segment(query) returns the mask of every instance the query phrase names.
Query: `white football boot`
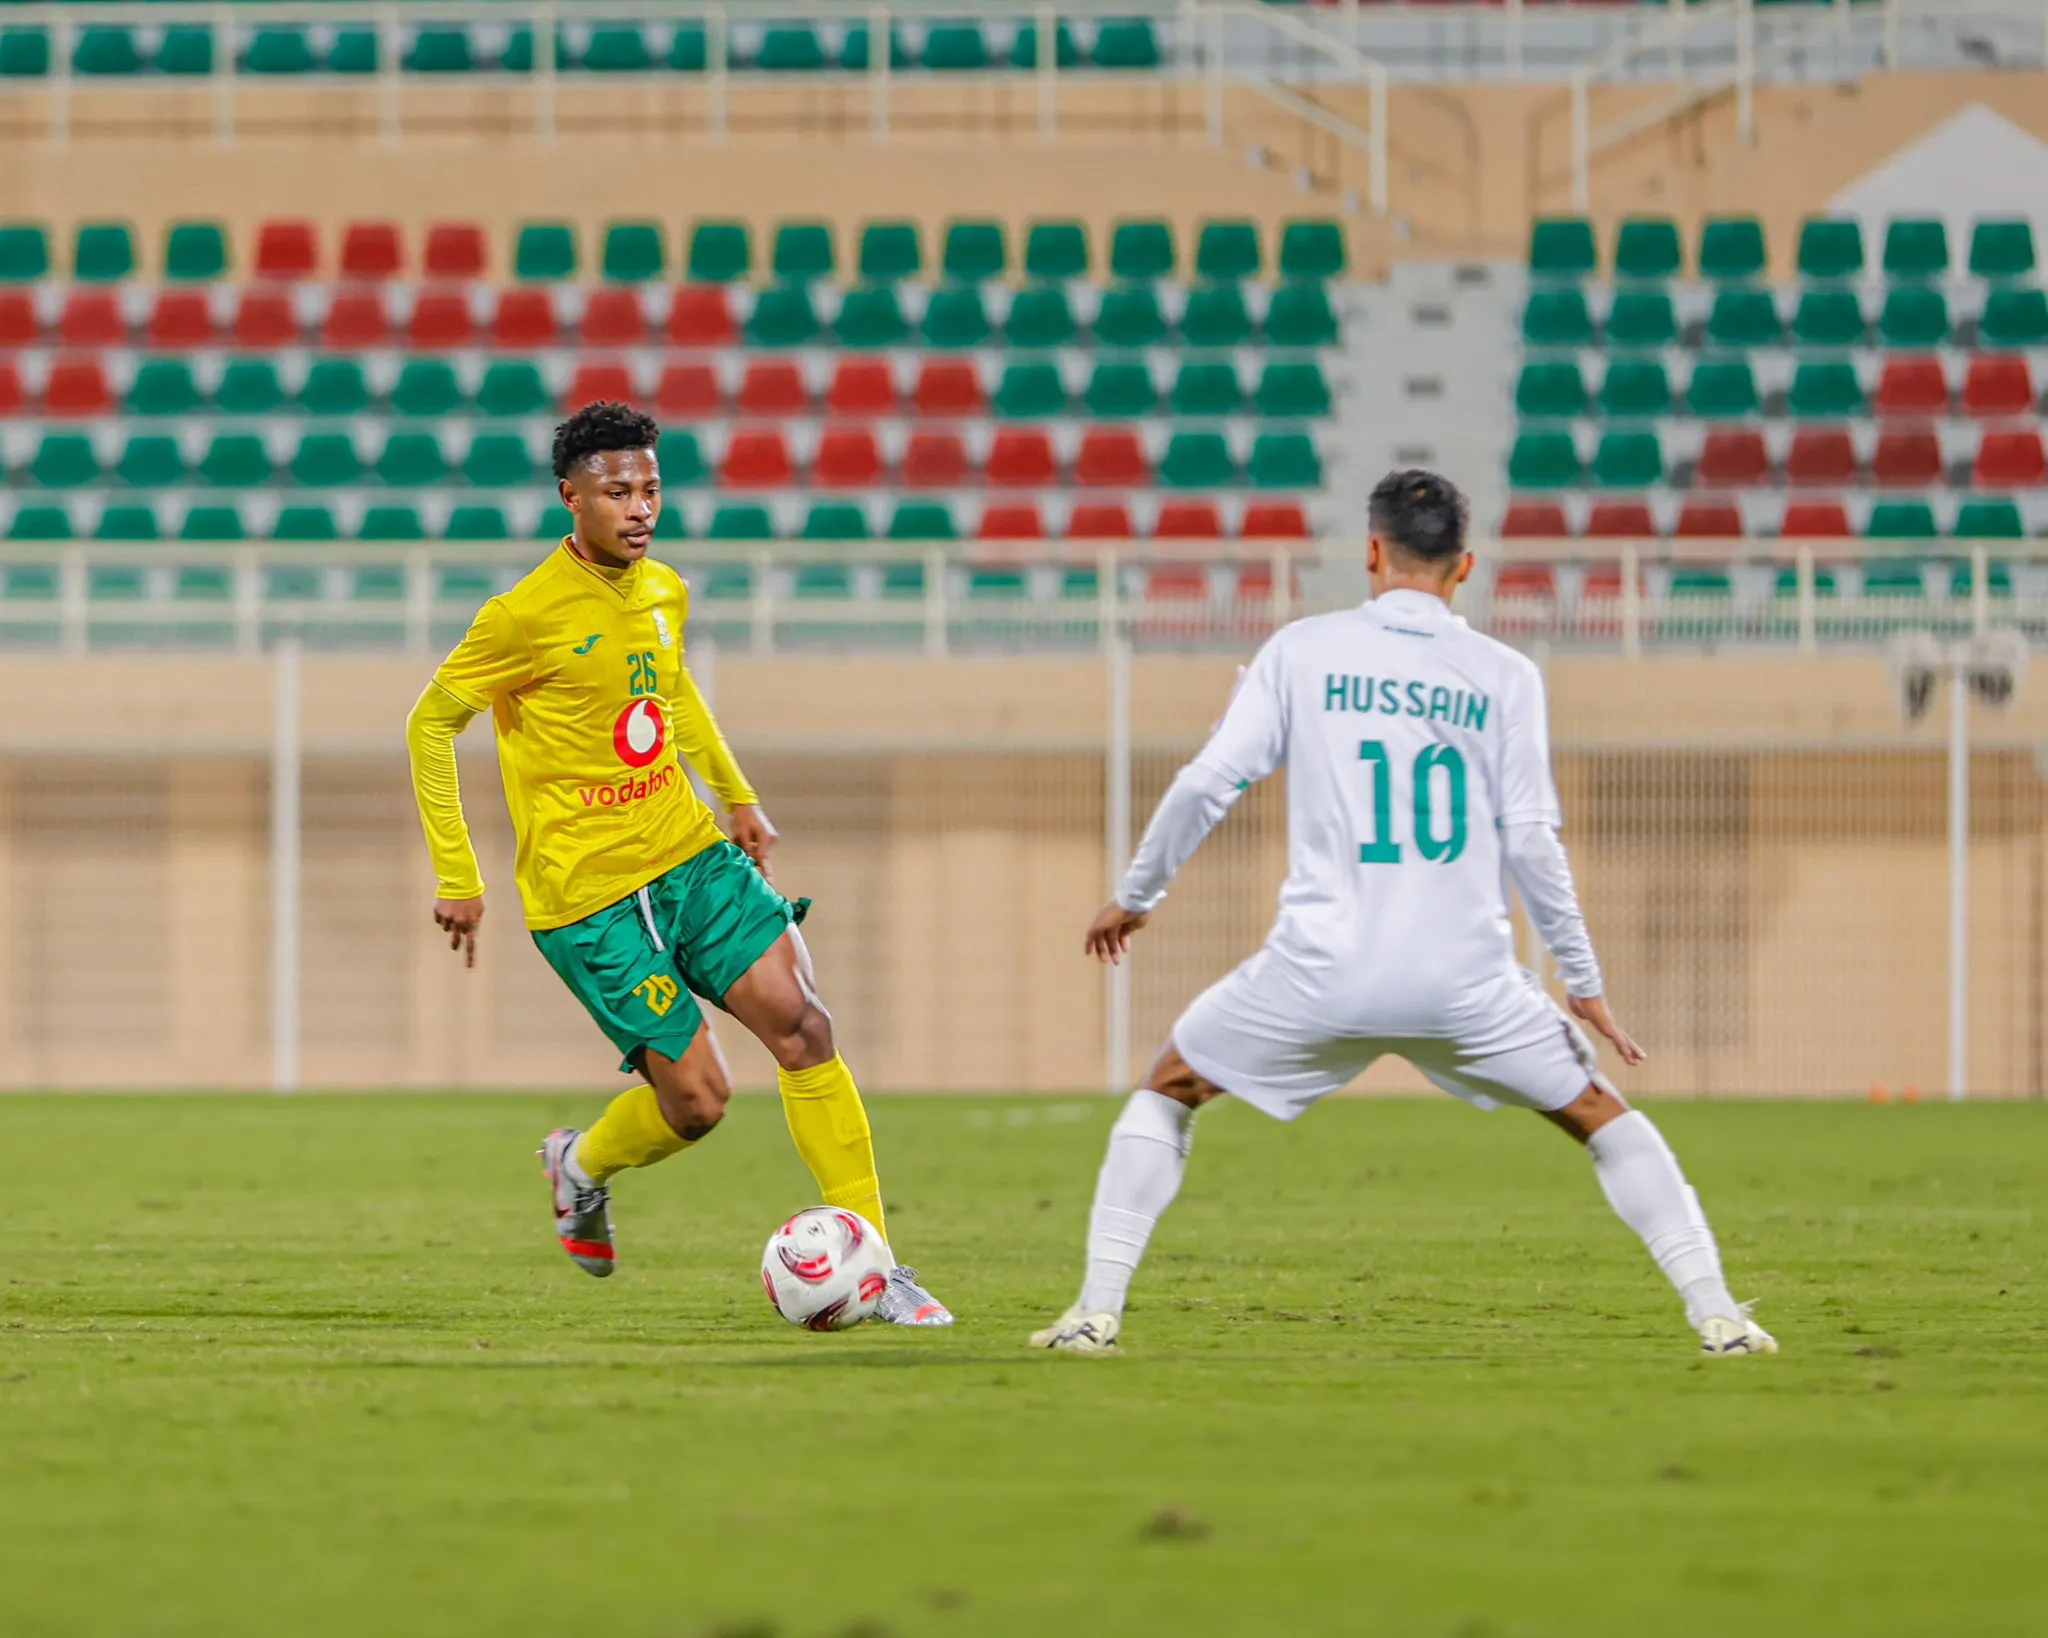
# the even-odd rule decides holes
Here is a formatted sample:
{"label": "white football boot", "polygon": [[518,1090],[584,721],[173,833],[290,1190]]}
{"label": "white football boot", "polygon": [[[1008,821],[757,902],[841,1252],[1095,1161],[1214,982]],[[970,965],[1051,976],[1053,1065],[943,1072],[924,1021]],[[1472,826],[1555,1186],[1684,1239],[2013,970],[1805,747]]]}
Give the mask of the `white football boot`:
{"label": "white football boot", "polygon": [[956,1323],[950,1310],[921,1285],[917,1271],[902,1264],[889,1269],[886,1288],[876,1307],[876,1316],[889,1324],[917,1327],[945,1327]]}
{"label": "white football boot", "polygon": [[1070,1354],[1093,1356],[1119,1353],[1120,1316],[1109,1311],[1082,1312],[1077,1305],[1059,1318],[1053,1325],[1032,1334],[1029,1340],[1031,1347]]}
{"label": "white football boot", "polygon": [[579,1187],[568,1171],[565,1159],[581,1134],[576,1128],[561,1128],[548,1134],[539,1152],[551,1190],[558,1241],[576,1266],[594,1277],[609,1277],[615,1270],[615,1249],[609,1211],[609,1189],[603,1186]]}
{"label": "white football boot", "polygon": [[1711,1356],[1742,1356],[1775,1354],[1779,1352],[1778,1341],[1751,1318],[1748,1304],[1743,1304],[1735,1316],[1715,1316],[1704,1321],[1699,1328],[1702,1352]]}

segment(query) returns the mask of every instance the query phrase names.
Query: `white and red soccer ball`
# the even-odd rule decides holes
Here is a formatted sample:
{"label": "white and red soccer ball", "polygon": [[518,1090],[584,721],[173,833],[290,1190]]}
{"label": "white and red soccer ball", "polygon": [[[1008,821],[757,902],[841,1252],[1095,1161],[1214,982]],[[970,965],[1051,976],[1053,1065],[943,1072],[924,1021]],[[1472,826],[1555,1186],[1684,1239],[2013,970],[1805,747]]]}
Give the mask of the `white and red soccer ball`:
{"label": "white and red soccer ball", "polygon": [[893,1257],[879,1230],[864,1218],[846,1209],[820,1206],[800,1211],[782,1224],[768,1240],[762,1261],[762,1280],[771,1304],[789,1323],[816,1331],[847,1330],[872,1316],[886,1288]]}

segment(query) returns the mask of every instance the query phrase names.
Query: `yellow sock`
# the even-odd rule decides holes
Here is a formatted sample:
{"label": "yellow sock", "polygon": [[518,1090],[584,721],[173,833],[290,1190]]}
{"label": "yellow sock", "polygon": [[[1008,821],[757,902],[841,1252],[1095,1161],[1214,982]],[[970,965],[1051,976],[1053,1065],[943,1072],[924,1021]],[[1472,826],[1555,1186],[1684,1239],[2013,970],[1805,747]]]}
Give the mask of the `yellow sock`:
{"label": "yellow sock", "polygon": [[813,1174],[825,1204],[844,1207],[868,1219],[886,1235],[870,1129],[860,1094],[848,1067],[836,1054],[828,1063],[801,1070],[779,1070],[778,1077],[785,1115],[795,1146]]}
{"label": "yellow sock", "polygon": [[690,1146],[665,1120],[653,1087],[642,1082],[617,1096],[596,1123],[583,1133],[574,1150],[575,1163],[596,1183],[603,1183],[621,1170],[651,1165]]}

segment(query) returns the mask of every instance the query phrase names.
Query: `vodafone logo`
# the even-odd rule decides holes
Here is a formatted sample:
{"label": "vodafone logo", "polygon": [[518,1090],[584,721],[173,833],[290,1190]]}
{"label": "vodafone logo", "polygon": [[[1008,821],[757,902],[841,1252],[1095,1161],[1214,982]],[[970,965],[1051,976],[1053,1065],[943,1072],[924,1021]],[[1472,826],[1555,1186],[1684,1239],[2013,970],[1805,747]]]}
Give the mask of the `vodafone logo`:
{"label": "vodafone logo", "polygon": [[622,762],[635,769],[646,768],[661,756],[667,741],[667,725],[659,706],[650,698],[640,698],[626,706],[615,721],[613,736],[615,749]]}

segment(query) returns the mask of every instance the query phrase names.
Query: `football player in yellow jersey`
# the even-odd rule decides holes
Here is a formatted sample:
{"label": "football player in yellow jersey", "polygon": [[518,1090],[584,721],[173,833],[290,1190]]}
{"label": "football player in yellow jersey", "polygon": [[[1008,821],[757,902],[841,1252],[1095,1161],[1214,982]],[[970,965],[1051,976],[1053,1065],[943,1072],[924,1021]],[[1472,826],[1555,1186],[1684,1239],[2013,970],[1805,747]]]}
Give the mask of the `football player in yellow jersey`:
{"label": "football player in yellow jersey", "polygon": [[[407,723],[415,791],[438,880],[433,919],[472,966],[485,895],[460,804],[453,740],[477,714],[491,712],[517,844],[515,872],[532,938],[643,1082],[618,1096],[590,1129],[553,1131],[541,1147],[561,1243],[580,1269],[604,1277],[615,1267],[608,1184],[620,1170],[651,1165],[702,1141],[721,1120],[729,1097],[728,1071],[694,998],[705,995],[744,1024],[774,1055],[788,1127],[826,1202],[859,1212],[886,1232],[868,1121],[852,1075],[838,1054],[797,925],[809,901],[788,902],[768,880],[776,834],[683,664],[688,587],[672,568],[646,558],[661,505],[656,423],[621,403],[593,403],[556,429],[553,465],[575,532],[511,590],[488,601],[421,695]],[[878,1311],[894,1324],[949,1325],[953,1316],[898,1265]],[[685,758],[729,810],[730,842],[684,775]]]}

